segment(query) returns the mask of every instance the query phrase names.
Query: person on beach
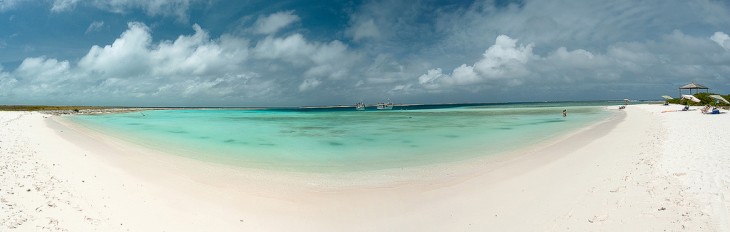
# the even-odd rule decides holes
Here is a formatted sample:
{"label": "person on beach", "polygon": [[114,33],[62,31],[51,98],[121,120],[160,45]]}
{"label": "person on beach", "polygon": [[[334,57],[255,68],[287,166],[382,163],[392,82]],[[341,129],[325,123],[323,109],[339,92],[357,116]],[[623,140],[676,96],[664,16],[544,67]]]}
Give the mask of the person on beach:
{"label": "person on beach", "polygon": [[566,117],[567,115],[567,109],[564,109],[562,113],[563,113],[563,117]]}
{"label": "person on beach", "polygon": [[701,111],[703,113],[708,113],[710,109],[711,108],[709,104],[707,105],[705,105]]}

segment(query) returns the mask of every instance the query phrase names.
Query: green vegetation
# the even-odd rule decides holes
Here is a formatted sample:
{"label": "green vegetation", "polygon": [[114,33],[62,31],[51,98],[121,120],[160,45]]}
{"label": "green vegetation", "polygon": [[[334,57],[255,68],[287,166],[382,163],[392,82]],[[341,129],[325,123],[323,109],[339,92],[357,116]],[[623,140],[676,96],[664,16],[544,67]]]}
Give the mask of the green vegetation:
{"label": "green vegetation", "polygon": [[[671,100],[667,100],[667,102],[674,104],[681,104],[683,105],[688,104],[692,106],[711,105],[715,106],[715,99],[714,99],[708,96],[711,95],[718,95],[720,94],[710,93],[698,93],[693,95],[702,101],[698,102],[700,103],[696,103],[685,99],[676,98]],[[730,101],[730,95],[719,95],[726,99]],[[721,102],[716,105],[720,106],[729,106],[729,105],[723,102]]]}
{"label": "green vegetation", "polygon": [[58,111],[67,110],[77,112],[80,110],[85,110],[90,109],[95,110],[102,109],[106,109],[109,107],[87,106],[48,106],[26,105],[0,105],[0,111]]}

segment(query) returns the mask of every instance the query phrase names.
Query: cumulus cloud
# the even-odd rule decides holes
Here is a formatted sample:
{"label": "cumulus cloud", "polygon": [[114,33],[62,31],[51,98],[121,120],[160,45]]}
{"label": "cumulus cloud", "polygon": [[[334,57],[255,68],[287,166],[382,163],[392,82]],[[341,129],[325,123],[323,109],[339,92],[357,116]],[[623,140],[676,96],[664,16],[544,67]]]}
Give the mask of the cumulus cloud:
{"label": "cumulus cloud", "polygon": [[281,11],[283,12],[278,12],[265,17],[259,17],[254,25],[254,32],[261,34],[272,34],[289,25],[300,20],[299,16],[295,15],[293,11]]}
{"label": "cumulus cloud", "polygon": [[239,65],[243,63],[249,57],[248,44],[248,39],[224,35],[217,40],[211,40],[208,33],[203,30],[200,26],[194,25],[195,34],[191,36],[180,36],[174,41],[164,41],[159,44],[157,49],[150,51],[148,55],[156,67],[152,67],[152,73],[156,75],[178,75],[182,74],[207,75],[223,72],[234,72],[240,68]]}
{"label": "cumulus cloud", "polygon": [[314,53],[318,46],[315,44],[311,44],[307,42],[302,34],[297,33],[286,37],[268,37],[263,40],[258,42],[254,50],[258,57],[273,59],[281,58],[295,64],[301,64],[307,61],[310,54]]}
{"label": "cumulus cloud", "polygon": [[[67,61],[60,61],[55,59],[43,57],[25,58],[17,69],[11,74],[20,86],[15,86],[20,88],[22,94],[29,98],[33,96],[56,97],[63,96],[72,91],[74,87],[70,86],[74,80],[75,76],[72,72],[70,63]],[[13,90],[17,92],[18,88]]]}
{"label": "cumulus cloud", "polygon": [[[641,3],[625,0],[606,2],[589,0],[579,2],[564,0],[546,2],[529,0],[509,5],[493,1],[476,1],[467,6],[458,4],[433,10],[429,2],[419,2],[407,7],[397,1],[367,1],[351,14],[349,26],[344,33],[371,54],[373,60],[378,56],[394,57],[403,71],[384,79],[390,72],[379,66],[362,74],[368,78],[359,86],[378,86],[401,90],[410,85],[406,95],[422,99],[446,99],[493,96],[501,91],[512,91],[510,96],[524,96],[523,100],[532,100],[547,96],[553,99],[575,99],[571,96],[602,95],[596,98],[623,98],[630,95],[658,96],[682,83],[692,81],[728,88],[725,80],[730,71],[730,55],[716,45],[726,48],[723,32],[717,33],[709,40],[706,36],[707,31],[714,32],[721,28],[722,19],[730,17],[727,4],[715,1],[671,1],[672,5],[653,0]],[[485,44],[485,38],[495,38],[501,35],[518,42],[514,47],[494,40]],[[369,23],[377,27],[378,36],[368,36],[365,29]],[[422,20],[423,12],[430,12],[433,17]],[[688,35],[682,31],[700,32]],[[603,91],[589,91],[598,88]]]}
{"label": "cumulus cloud", "polygon": [[[262,96],[273,92],[265,89],[272,89],[273,82],[268,80],[260,80],[259,75],[246,69],[243,64],[248,55],[246,39],[225,35],[213,40],[198,24],[193,26],[195,33],[191,35],[182,35],[173,41],[153,42],[150,28],[141,23],[134,22],[128,24],[128,29],[110,45],[92,47],[84,57],[74,66],[72,62],[43,57],[26,58],[12,73],[3,72],[0,77],[8,80],[3,83],[15,83],[16,88],[12,92],[22,92],[29,97],[44,95],[80,93],[87,96],[103,96],[107,99],[141,98],[147,96],[155,96],[161,99],[180,98],[193,98],[197,96],[212,96],[222,99]],[[11,84],[3,84],[4,88]]]}
{"label": "cumulus cloud", "polygon": [[511,38],[505,35],[501,35],[496,38],[495,44],[487,49],[480,60],[479,60],[471,66],[464,64],[456,68],[449,74],[444,74],[440,68],[430,70],[425,74],[418,77],[419,83],[428,88],[438,88],[446,86],[459,85],[467,85],[489,81],[503,80],[513,85],[522,82],[518,79],[530,73],[524,66],[535,56],[532,52],[533,44],[517,45],[517,40]]}
{"label": "cumulus cloud", "polygon": [[[533,52],[537,48],[534,44],[518,45],[517,40],[501,35],[472,66],[463,64],[446,73],[440,68],[433,68],[422,74],[415,80],[422,89],[430,93],[453,93],[465,90],[476,92],[485,89],[520,89],[529,90],[531,95],[549,94],[557,90],[595,94],[625,93],[625,89],[637,88],[637,86],[650,86],[671,89],[677,88],[673,85],[700,79],[705,81],[721,78],[730,70],[730,56],[721,52],[711,40],[697,36],[690,36],[676,30],[671,33],[663,36],[661,40],[642,43],[620,43],[610,46],[604,54],[584,49],[570,50],[564,46],[541,54]],[[722,34],[716,34],[712,40],[724,42]],[[621,83],[633,83],[629,86],[625,86]],[[567,90],[564,86],[571,86]],[[596,89],[603,90],[591,92]]]}
{"label": "cumulus cloud", "polygon": [[54,95],[82,95],[87,97],[80,99],[68,96],[61,99],[70,101],[77,100],[104,99],[108,102],[116,100],[138,101],[152,97],[161,104],[167,102],[202,102],[223,102],[234,103],[263,101],[262,99],[282,99],[282,96],[274,97],[283,92],[298,91],[307,92],[330,82],[345,81],[359,56],[340,41],[320,42],[309,41],[301,34],[279,37],[268,36],[255,43],[244,37],[225,34],[217,38],[211,38],[210,34],[197,24],[192,26],[194,33],[180,36],[173,40],[154,41],[151,28],[140,22],[130,22],[126,31],[109,45],[95,45],[75,64],[69,61],[43,57],[26,58],[13,72],[0,72],[3,83],[2,88],[16,87],[5,94],[26,93],[31,100],[31,96]]}
{"label": "cumulus cloud", "polygon": [[[332,79],[339,79],[343,78],[349,74],[355,62],[360,58],[358,54],[350,51],[346,45],[341,42],[336,40],[328,43],[319,43],[306,41],[303,35],[297,33],[289,36],[280,38],[268,37],[257,43],[253,50],[256,57],[266,59],[273,59],[285,61],[295,66],[305,68],[304,76],[311,78],[318,77],[326,77]],[[308,85],[310,88],[318,85]]]}
{"label": "cumulus cloud", "polygon": [[[191,104],[226,101],[238,105],[254,102],[262,104],[340,104],[358,100],[373,101],[389,97],[395,101],[428,102],[543,100],[571,100],[596,95],[595,99],[638,97],[650,98],[675,92],[676,86],[693,80],[720,90],[729,89],[730,64],[729,39],[723,27],[730,18],[730,7],[723,1],[649,0],[640,2],[629,0],[604,1],[594,0],[517,1],[516,5],[498,1],[463,2],[374,0],[347,6],[348,17],[324,26],[341,25],[345,28],[296,28],[304,15],[310,15],[306,8],[280,11],[270,15],[234,15],[242,20],[230,25],[218,25],[209,32],[197,25],[176,38],[168,36],[176,30],[165,27],[161,41],[152,34],[169,23],[154,19],[155,24],[132,23],[115,41],[91,47],[87,53],[66,60],[34,54],[14,70],[0,70],[0,95],[33,93],[32,88],[61,95],[68,89],[87,99],[116,99],[123,101]],[[214,6],[221,2],[197,0],[148,1],[54,0],[55,13],[92,7],[125,15],[131,12],[186,20],[191,7],[196,4]],[[232,28],[244,22],[252,27],[227,34],[224,28]],[[0,2],[0,7],[17,5],[21,0]],[[89,33],[99,27],[89,25]],[[289,28],[294,32],[281,33]]]}
{"label": "cumulus cloud", "polygon": [[195,75],[207,75],[234,72],[240,69],[239,65],[248,58],[247,46],[249,41],[241,38],[225,35],[213,41],[207,33],[197,24],[193,26],[195,33],[191,35],[183,35],[172,41],[162,41],[155,45],[152,40],[151,29],[142,23],[129,23],[128,28],[123,34],[110,45],[102,46],[93,46],[86,55],[79,62],[79,68],[92,72],[96,75],[104,77],[128,77],[151,76],[167,76],[171,77]]}
{"label": "cumulus cloud", "polygon": [[141,23],[130,23],[128,30],[123,33],[120,38],[116,39],[112,44],[102,47],[94,45],[90,50],[79,62],[79,67],[85,70],[91,71],[101,75],[118,77],[123,76],[139,76],[154,66],[150,61],[149,51],[152,41],[150,30],[147,26]]}
{"label": "cumulus cloud", "polygon": [[723,32],[716,32],[710,38],[712,39],[711,40],[715,42],[722,47],[727,50],[730,50],[730,36]]}
{"label": "cumulus cloud", "polygon": [[26,58],[15,71],[15,74],[22,78],[32,78],[33,81],[44,82],[55,79],[59,79],[65,76],[69,72],[70,66],[69,61],[59,61],[55,59],[48,59],[44,57],[37,57],[33,58]]}
{"label": "cumulus cloud", "polygon": [[427,73],[420,76],[418,78],[419,83],[424,86],[428,88],[438,88],[440,85],[440,81],[449,77],[448,75],[444,74],[441,68],[434,68],[436,69],[431,69],[427,71]]}

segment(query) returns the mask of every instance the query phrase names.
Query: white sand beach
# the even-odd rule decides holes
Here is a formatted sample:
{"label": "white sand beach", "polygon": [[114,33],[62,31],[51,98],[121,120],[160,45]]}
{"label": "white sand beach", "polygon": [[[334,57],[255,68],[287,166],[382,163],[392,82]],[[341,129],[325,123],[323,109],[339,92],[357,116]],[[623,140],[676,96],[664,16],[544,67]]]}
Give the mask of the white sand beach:
{"label": "white sand beach", "polygon": [[728,215],[730,203],[724,194],[730,194],[730,145],[723,141],[730,139],[730,114],[704,115],[698,111],[661,113],[682,106],[630,105],[613,119],[579,131],[567,136],[496,159],[476,159],[442,166],[346,175],[278,173],[229,167],[164,154],[75,127],[54,116],[31,112],[0,112],[0,231],[725,231],[730,230]]}

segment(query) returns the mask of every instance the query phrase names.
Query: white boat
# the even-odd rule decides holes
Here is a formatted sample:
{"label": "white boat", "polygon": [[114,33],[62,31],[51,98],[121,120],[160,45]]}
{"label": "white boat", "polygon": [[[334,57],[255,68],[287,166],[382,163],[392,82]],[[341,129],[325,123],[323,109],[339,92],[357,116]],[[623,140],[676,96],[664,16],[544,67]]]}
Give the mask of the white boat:
{"label": "white boat", "polygon": [[379,103],[376,105],[378,110],[389,110],[393,109],[393,103],[389,102],[385,103]]}
{"label": "white boat", "polygon": [[355,106],[356,110],[360,111],[365,110],[365,104],[361,102],[358,102]]}

